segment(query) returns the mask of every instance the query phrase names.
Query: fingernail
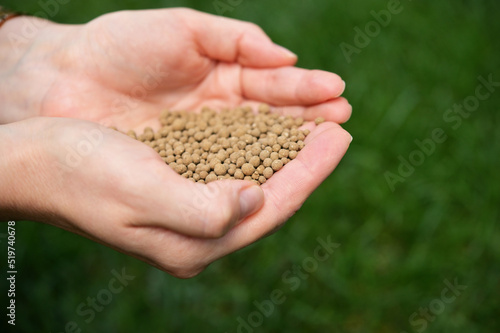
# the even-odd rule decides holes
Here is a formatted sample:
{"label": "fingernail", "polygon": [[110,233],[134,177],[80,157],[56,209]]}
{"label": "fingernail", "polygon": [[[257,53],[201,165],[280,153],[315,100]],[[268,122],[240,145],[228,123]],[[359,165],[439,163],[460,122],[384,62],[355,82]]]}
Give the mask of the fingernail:
{"label": "fingernail", "polygon": [[241,191],[239,196],[240,210],[240,219],[248,216],[254,213],[261,208],[264,201],[264,195],[262,189],[258,186],[254,185],[247,188]]}
{"label": "fingernail", "polygon": [[297,58],[297,55],[291,51],[284,47],[280,45],[276,44],[275,45],[280,48],[284,55],[286,55],[288,57],[293,58]]}
{"label": "fingernail", "polygon": [[352,134],[351,136],[351,141],[350,142],[354,141],[353,140]]}

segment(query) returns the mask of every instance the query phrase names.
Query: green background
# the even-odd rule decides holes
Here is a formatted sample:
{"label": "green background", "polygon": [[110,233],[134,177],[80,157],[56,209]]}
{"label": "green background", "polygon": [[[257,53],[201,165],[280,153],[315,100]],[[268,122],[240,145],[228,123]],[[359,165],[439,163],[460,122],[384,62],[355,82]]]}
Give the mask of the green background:
{"label": "green background", "polygon": [[[344,42],[354,46],[355,26],[363,30],[374,18],[370,12],[386,9],[389,1],[306,1],[222,0],[237,5],[223,15],[257,23],[277,42],[299,54],[299,67],[328,70],[340,74],[347,83],[346,95],[353,107],[353,116],[345,126],[355,138],[349,151],[337,169],[278,233],[216,262],[195,279],[179,280],[134,259],[83,238],[55,228],[29,222],[17,223],[17,332],[63,332],[68,321],[75,321],[83,332],[238,332],[238,318],[257,321],[255,301],[269,300],[273,289],[282,289],[286,298],[258,327],[239,330],[246,332],[500,332],[500,240],[498,204],[500,200],[500,142],[499,87],[458,125],[443,118],[449,109],[475,94],[479,75],[500,82],[499,2],[494,0],[429,1],[401,0],[402,11],[348,61],[339,45]],[[101,14],[116,10],[184,6],[216,14],[213,1],[107,0],[72,1],[60,5],[52,19],[58,22],[84,23]],[[122,270],[136,277],[88,324],[75,312],[78,305],[108,286],[113,270]],[[417,157],[419,149],[415,141],[430,139],[436,128],[442,128],[447,138],[392,190],[386,179],[386,172],[397,174],[401,158]],[[281,276],[314,254],[318,236],[341,244],[331,256],[304,278],[294,277],[300,284],[295,291]],[[45,1],[3,1],[4,6],[32,13],[43,11]],[[450,303],[440,301],[446,280],[468,286]],[[418,311],[433,305],[437,315],[422,317]],[[2,277],[1,293],[7,289]]]}

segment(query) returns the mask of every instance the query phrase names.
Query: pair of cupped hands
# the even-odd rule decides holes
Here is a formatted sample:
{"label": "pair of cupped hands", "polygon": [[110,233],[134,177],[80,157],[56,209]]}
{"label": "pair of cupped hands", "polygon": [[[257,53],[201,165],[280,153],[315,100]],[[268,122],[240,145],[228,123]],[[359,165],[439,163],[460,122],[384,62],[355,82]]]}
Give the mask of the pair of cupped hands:
{"label": "pair of cupped hands", "polygon": [[[298,57],[275,43],[255,24],[210,15],[187,9],[163,9],[159,10],[117,12],[102,16],[84,25],[63,25],[28,17],[10,19],[0,30],[0,124],[1,177],[0,219],[29,219],[54,225],[89,238],[144,261],[175,276],[186,278],[196,275],[215,260],[252,243],[276,230],[299,209],[306,199],[335,168],[351,143],[352,137],[338,125],[348,120],[351,114],[351,106],[341,96],[346,85],[337,74],[294,67]],[[269,102],[279,113],[311,119],[322,116],[328,121],[317,126],[312,123],[306,125],[311,131],[304,148],[297,157],[260,187],[248,181],[225,180],[204,184],[194,183],[178,175],[166,165],[153,149],[107,127],[114,126],[121,130],[141,130],[147,126],[159,128],[158,116],[162,110],[200,110],[205,104],[214,108],[241,105],[256,105]],[[23,32],[32,31],[28,37]]]}

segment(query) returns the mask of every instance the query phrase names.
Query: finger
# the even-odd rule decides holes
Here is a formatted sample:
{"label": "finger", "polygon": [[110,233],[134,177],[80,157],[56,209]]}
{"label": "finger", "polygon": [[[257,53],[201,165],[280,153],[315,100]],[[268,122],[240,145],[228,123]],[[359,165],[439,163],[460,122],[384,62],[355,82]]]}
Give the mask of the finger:
{"label": "finger", "polygon": [[252,23],[226,18],[184,9],[186,15],[190,20],[195,39],[200,47],[203,54],[212,59],[227,62],[236,62],[244,66],[265,68],[266,67],[290,66],[295,64],[297,60],[297,56],[290,51],[272,42],[270,38],[265,34],[261,28]]}
{"label": "finger", "polygon": [[264,196],[260,186],[244,181],[219,181],[203,184],[194,183],[178,175],[172,170],[161,165],[161,170],[150,177],[147,184],[143,184],[143,188],[148,189],[149,201],[142,207],[141,222],[134,225],[142,227],[147,226],[165,228],[189,236],[205,238],[217,238],[222,236],[232,227],[242,219],[252,214],[260,208],[264,201]]}
{"label": "finger", "polygon": [[306,108],[302,115],[305,120],[313,120],[319,117],[323,117],[325,120],[335,122],[341,124],[347,122],[350,118],[352,114],[352,107],[345,98],[339,97],[332,100],[316,105]]}
{"label": "finger", "polygon": [[[323,117],[327,121],[334,122],[340,124],[347,122],[352,114],[352,107],[344,97],[338,97],[323,103],[306,107],[302,106],[280,106],[272,108],[272,112],[282,115],[288,115],[294,117],[294,118],[301,117],[308,121],[312,121],[319,117]],[[251,102],[247,104],[257,109],[259,102],[258,102]]]}
{"label": "finger", "polygon": [[216,241],[217,247],[211,244],[214,260],[254,242],[277,228],[295,213],[301,206],[307,198],[336,167],[345,153],[352,139],[351,135],[344,130],[339,125],[332,123],[323,123],[315,128],[306,139],[306,146],[298,155],[296,159],[287,164],[283,169],[278,172],[262,186],[265,193],[265,204],[258,212],[235,227],[224,237]]}
{"label": "finger", "polygon": [[256,100],[278,106],[283,105],[298,105],[309,106],[322,103],[338,97],[342,94],[345,88],[345,82],[337,75],[333,73],[317,70],[309,70],[292,67],[285,67],[274,69],[244,69],[242,73],[242,89],[244,97],[251,100]]}

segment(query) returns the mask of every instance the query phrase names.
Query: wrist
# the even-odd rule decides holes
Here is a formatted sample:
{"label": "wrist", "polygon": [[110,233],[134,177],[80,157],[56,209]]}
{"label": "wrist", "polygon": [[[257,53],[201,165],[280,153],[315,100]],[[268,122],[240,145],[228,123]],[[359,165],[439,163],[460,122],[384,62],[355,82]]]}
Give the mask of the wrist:
{"label": "wrist", "polygon": [[0,99],[2,103],[2,109],[0,113],[0,124],[13,122],[41,115],[42,103],[57,73],[59,65],[57,56],[62,48],[56,44],[59,36],[58,25],[47,20],[26,16],[19,16],[7,20],[0,28]]}
{"label": "wrist", "polygon": [[50,217],[51,213],[47,206],[49,201],[48,192],[45,184],[44,173],[42,163],[43,159],[40,155],[43,150],[40,147],[40,140],[34,140],[30,134],[35,128],[30,129],[31,124],[23,122],[19,122],[6,125],[0,125],[0,166],[0,221],[15,220],[34,220],[44,222]]}
{"label": "wrist", "polygon": [[22,13],[16,12],[11,11],[5,8],[0,5],[0,27],[8,20],[18,16],[22,15]]}

